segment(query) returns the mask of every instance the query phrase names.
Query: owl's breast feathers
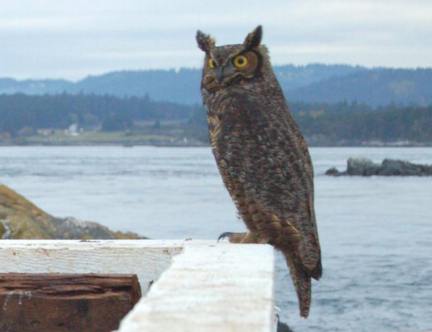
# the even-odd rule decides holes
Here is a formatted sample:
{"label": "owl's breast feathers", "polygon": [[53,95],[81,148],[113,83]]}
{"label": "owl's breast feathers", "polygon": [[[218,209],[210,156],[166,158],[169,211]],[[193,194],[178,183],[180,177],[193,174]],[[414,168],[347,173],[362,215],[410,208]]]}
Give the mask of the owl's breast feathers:
{"label": "owl's breast feathers", "polygon": [[219,93],[206,99],[210,139],[219,170],[226,186],[248,228],[281,250],[288,250],[298,256],[305,271],[311,276],[318,279],[321,275],[320,248],[313,205],[314,195],[312,165],[306,142],[289,112],[282,94],[276,90],[271,93],[261,94],[230,91]]}

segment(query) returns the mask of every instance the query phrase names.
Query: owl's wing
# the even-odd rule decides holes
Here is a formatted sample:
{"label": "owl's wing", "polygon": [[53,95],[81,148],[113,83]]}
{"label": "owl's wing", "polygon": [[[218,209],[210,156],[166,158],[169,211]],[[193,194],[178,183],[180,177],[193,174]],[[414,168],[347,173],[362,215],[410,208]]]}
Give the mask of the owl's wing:
{"label": "owl's wing", "polygon": [[253,197],[255,202],[263,209],[274,216],[282,226],[287,226],[288,231],[284,233],[288,238],[285,240],[297,243],[296,248],[303,266],[311,276],[318,279],[321,275],[321,258],[319,241],[315,217],[314,203],[313,168],[306,142],[288,110],[284,100],[279,97],[271,98],[245,98],[241,104],[242,116],[239,122],[244,123],[241,139],[242,148],[239,152],[239,159],[244,160],[246,196]]}

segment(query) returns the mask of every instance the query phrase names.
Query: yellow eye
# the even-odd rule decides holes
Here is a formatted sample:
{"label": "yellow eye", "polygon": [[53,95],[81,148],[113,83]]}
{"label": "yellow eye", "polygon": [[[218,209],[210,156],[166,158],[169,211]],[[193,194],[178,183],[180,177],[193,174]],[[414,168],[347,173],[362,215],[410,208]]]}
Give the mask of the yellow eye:
{"label": "yellow eye", "polygon": [[248,64],[248,58],[246,56],[242,55],[239,55],[235,57],[233,62],[235,67],[241,69],[241,68],[245,68]]}
{"label": "yellow eye", "polygon": [[208,67],[212,69],[214,69],[216,67],[216,63],[211,57],[208,61]]}

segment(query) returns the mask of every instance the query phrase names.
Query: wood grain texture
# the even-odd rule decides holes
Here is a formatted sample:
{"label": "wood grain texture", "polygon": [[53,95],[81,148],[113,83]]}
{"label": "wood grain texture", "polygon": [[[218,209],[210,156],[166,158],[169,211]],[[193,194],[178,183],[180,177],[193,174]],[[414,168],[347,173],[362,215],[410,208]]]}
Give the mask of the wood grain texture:
{"label": "wood grain texture", "polygon": [[106,240],[86,241],[64,240],[1,240],[0,245],[0,273],[94,273],[111,274],[109,273],[132,274],[137,274],[144,295],[152,283],[159,278],[160,274],[169,267],[173,256],[179,254],[183,247],[183,241],[126,240]]}
{"label": "wood grain texture", "polygon": [[232,331],[265,332],[276,331],[276,324],[274,308],[274,259],[272,247],[267,245],[235,245],[210,241],[160,241],[138,240],[112,241],[93,241],[87,242],[63,240],[42,241],[34,240],[29,241],[5,240],[0,242],[0,272],[61,273],[136,273],[141,284],[143,295],[147,292],[149,285],[155,281],[147,295],[143,297],[121,323],[119,332],[153,331],[173,332]]}
{"label": "wood grain texture", "polygon": [[174,257],[172,266],[162,274],[160,278],[152,287],[147,296],[142,298],[135,307],[122,322],[118,332],[139,332],[143,331],[162,332],[207,332],[234,331],[265,332],[276,331],[276,326],[273,303],[274,271],[274,260],[272,247],[267,245],[234,245],[225,243],[213,244],[203,244],[197,245],[192,243],[186,245],[183,254]]}
{"label": "wood grain texture", "polygon": [[9,273],[0,275],[0,301],[2,305],[0,309],[0,331],[17,332],[49,331],[54,332],[108,332],[118,328],[120,320],[130,311],[139,299],[141,295],[139,284],[136,275],[66,274],[24,274]]}

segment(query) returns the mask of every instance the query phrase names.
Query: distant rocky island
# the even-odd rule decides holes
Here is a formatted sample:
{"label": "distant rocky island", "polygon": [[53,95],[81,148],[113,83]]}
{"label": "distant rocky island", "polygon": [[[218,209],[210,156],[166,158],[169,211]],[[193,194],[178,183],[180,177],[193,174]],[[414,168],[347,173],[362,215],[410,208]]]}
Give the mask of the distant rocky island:
{"label": "distant rocky island", "polygon": [[59,218],[52,216],[39,208],[34,204],[8,187],[0,184],[0,239],[79,239],[83,240],[94,239],[140,239],[144,238],[135,233],[114,231],[104,226],[94,222],[84,221],[80,221],[74,218]]}
{"label": "distant rocky island", "polygon": [[432,176],[432,165],[425,165],[412,163],[407,161],[391,159],[384,159],[381,164],[375,163],[371,160],[366,158],[349,158],[347,162],[347,169],[344,171],[340,171],[334,167],[327,170],[325,174],[331,176],[342,176],[346,175],[355,176]]}

